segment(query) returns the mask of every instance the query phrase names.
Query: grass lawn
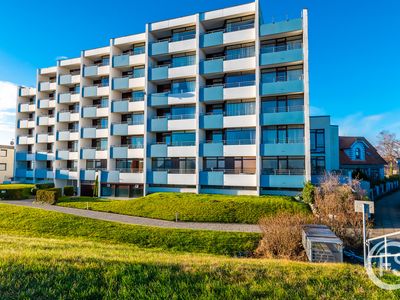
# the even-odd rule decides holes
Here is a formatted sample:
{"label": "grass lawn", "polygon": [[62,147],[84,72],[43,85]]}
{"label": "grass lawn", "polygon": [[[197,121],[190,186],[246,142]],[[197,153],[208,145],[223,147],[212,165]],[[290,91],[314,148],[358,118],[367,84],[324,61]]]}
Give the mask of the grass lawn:
{"label": "grass lawn", "polygon": [[211,222],[256,224],[262,216],[272,215],[279,211],[310,213],[309,207],[306,204],[295,201],[290,197],[280,196],[235,196],[180,193],[156,193],[144,197],[128,200],[118,200],[94,199],[89,197],[67,198],[62,198],[58,204],[61,206],[86,209],[88,204],[89,209],[99,211],[167,220],[174,220],[177,212],[179,216],[179,220],[184,221]]}

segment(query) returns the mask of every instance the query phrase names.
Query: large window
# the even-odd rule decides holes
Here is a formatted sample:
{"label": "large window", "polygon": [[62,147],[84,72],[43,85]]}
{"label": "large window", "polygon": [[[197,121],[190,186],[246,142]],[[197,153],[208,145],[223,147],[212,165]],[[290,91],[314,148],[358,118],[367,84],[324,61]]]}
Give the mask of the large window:
{"label": "large window", "polygon": [[254,15],[249,16],[241,17],[226,20],[225,30],[226,32],[230,32],[248,29],[254,27],[254,19],[255,19]]}
{"label": "large window", "polygon": [[188,27],[173,29],[172,34],[171,40],[174,41],[179,41],[184,40],[191,39],[195,38],[196,34],[196,30],[195,26],[191,26],[189,27]]}
{"label": "large window", "polygon": [[143,148],[144,144],[144,137],[142,136],[122,136],[121,139],[121,143],[122,145],[126,145],[131,148],[135,149],[136,148]]}
{"label": "large window", "polygon": [[184,157],[186,158],[153,158],[152,161],[152,170],[155,171],[168,171],[169,173],[186,174],[191,174],[195,172],[196,165],[195,158],[188,158]]}
{"label": "large window", "polygon": [[305,161],[304,157],[298,156],[280,156],[276,157],[262,157],[262,173],[268,175],[303,175],[305,171]]}
{"label": "large window", "polygon": [[261,47],[261,53],[271,53],[276,52],[293,50],[297,49],[301,49],[303,41],[301,36],[293,36],[295,37],[278,38],[280,39],[269,40],[262,42]]}
{"label": "large window", "polygon": [[92,139],[92,148],[96,148],[94,149],[101,151],[107,150],[108,145],[108,141],[107,138],[103,138],[99,139]]}
{"label": "large window", "polygon": [[177,54],[172,57],[172,66],[173,68],[177,67],[181,67],[185,66],[194,65],[196,61],[196,55],[194,54]]}
{"label": "large window", "polygon": [[225,53],[225,59],[228,60],[252,57],[255,55],[255,48],[254,44],[246,44],[242,45],[236,45],[227,47]]}
{"label": "large window", "polygon": [[325,133],[324,129],[312,129],[310,132],[310,139],[311,149],[311,153],[325,153]]}
{"label": "large window", "polygon": [[255,157],[207,157],[203,159],[203,169],[206,171],[222,171],[228,174],[255,174],[256,170],[256,161]]}
{"label": "large window", "polygon": [[188,132],[184,131],[180,131],[182,132],[162,133],[157,133],[156,139],[157,143],[168,144],[166,145],[173,146],[191,146],[195,145],[195,132],[191,131]]}
{"label": "large window", "polygon": [[236,73],[230,74],[225,77],[225,87],[229,88],[233,87],[250,86],[254,85],[255,83],[255,73],[253,72],[239,72],[241,73]]}
{"label": "large window", "polygon": [[324,173],[326,169],[325,161],[325,157],[323,156],[312,156],[311,159],[311,167],[312,175],[319,175],[324,174]]}
{"label": "large window", "polygon": [[286,143],[304,143],[304,125],[279,125],[277,126],[267,126],[262,129],[262,139],[263,143],[267,144]]}
{"label": "large window", "polygon": [[284,112],[303,111],[304,107],[304,101],[303,96],[299,96],[295,95],[297,96],[283,96],[268,98],[264,98],[262,101],[261,107],[262,109],[262,113],[277,113]]}
{"label": "large window", "polygon": [[127,115],[123,115],[121,116],[121,120],[122,122],[126,122],[130,125],[139,125],[144,124],[144,114],[142,113],[135,113]]}
{"label": "large window", "polygon": [[255,129],[251,128],[241,128],[239,129],[227,129],[225,132],[225,143],[228,145],[255,144]]}
{"label": "large window", "polygon": [[159,118],[161,117],[170,119],[174,120],[181,119],[192,119],[195,117],[195,113],[196,109],[195,106],[181,105],[177,106],[173,106],[170,108],[166,108],[158,109],[157,112],[157,117]]}
{"label": "large window", "polygon": [[242,100],[238,101],[232,102],[227,102],[225,105],[225,116],[229,116],[250,115],[255,114],[255,102],[251,100]]}
{"label": "large window", "polygon": [[96,170],[107,169],[107,161],[106,159],[102,159],[100,160],[87,160],[86,163],[86,169],[89,170],[98,169]]}
{"label": "large window", "polygon": [[292,66],[288,67],[281,67],[272,69],[268,69],[264,70],[263,71],[261,75],[261,79],[263,83],[267,83],[280,82],[298,80],[302,80],[303,78],[303,67],[301,66]]}
{"label": "large window", "polygon": [[143,171],[143,160],[141,159],[116,159],[116,170],[119,170],[120,172],[131,173],[142,173]]}
{"label": "large window", "polygon": [[195,89],[195,80],[176,80],[172,82],[171,88],[171,92],[174,94],[182,93],[193,92]]}

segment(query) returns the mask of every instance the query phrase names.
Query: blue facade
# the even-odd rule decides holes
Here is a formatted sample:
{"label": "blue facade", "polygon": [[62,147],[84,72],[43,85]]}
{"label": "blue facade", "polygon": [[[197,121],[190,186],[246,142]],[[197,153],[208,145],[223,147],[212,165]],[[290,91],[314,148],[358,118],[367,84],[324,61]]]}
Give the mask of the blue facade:
{"label": "blue facade", "polygon": [[219,157],[223,156],[223,144],[222,142],[220,143],[203,143],[201,149],[201,155],[205,157]]}
{"label": "blue facade", "polygon": [[89,87],[84,87],[83,90],[83,97],[96,97],[97,95],[97,86],[91,86]]}
{"label": "blue facade", "polygon": [[169,43],[168,41],[164,41],[160,42],[152,43],[150,46],[150,51],[151,55],[157,55],[166,54],[168,53]]}
{"label": "blue facade", "polygon": [[223,100],[223,87],[222,85],[220,86],[206,87],[201,89],[200,92],[200,97],[201,101],[205,102],[212,101]]}
{"label": "blue facade", "polygon": [[111,129],[111,135],[114,135],[119,136],[128,135],[128,124],[126,123],[122,124],[112,124]]}
{"label": "blue facade", "polygon": [[296,111],[292,112],[288,112],[270,113],[265,113],[261,115],[261,125],[274,125],[289,124],[287,125],[296,124],[304,124],[304,111]]}
{"label": "blue facade", "polygon": [[305,154],[305,147],[304,143],[289,143],[285,144],[281,143],[283,144],[261,144],[261,155],[264,156],[304,156]]}
{"label": "blue facade", "polygon": [[168,77],[168,71],[169,67],[167,66],[162,66],[164,67],[160,67],[152,68],[150,70],[150,80],[160,80],[167,79]]}
{"label": "blue facade", "polygon": [[129,55],[126,54],[126,55],[115,56],[113,59],[113,67],[122,67],[129,66]]}
{"label": "blue facade", "polygon": [[113,80],[112,89],[115,90],[128,89],[129,85],[129,77],[123,77],[119,78],[114,78]]}
{"label": "blue facade", "polygon": [[168,182],[168,175],[167,171],[151,171],[153,172],[149,172],[147,177],[147,181],[152,184],[167,184]]}
{"label": "blue facade", "polygon": [[224,184],[224,173],[222,172],[217,172],[219,171],[213,172],[204,171],[200,172],[200,183],[201,185],[218,186],[223,186]]}
{"label": "blue facade", "polygon": [[168,104],[168,93],[154,93],[149,96],[149,105],[154,107],[159,106],[164,106]]}
{"label": "blue facade", "polygon": [[223,114],[215,114],[213,115],[205,115],[201,116],[200,121],[200,128],[207,129],[222,129],[223,127]]}
{"label": "blue facade", "polygon": [[223,44],[223,31],[218,31],[216,32],[210,33],[202,35],[200,38],[200,47],[202,48],[221,45]]}
{"label": "blue facade", "polygon": [[164,132],[168,130],[168,119],[166,118],[157,118],[151,120],[151,131],[154,132]]}
{"label": "blue facade", "polygon": [[113,101],[112,104],[111,111],[114,112],[127,112],[129,107],[129,101],[127,100],[123,101]]}
{"label": "blue facade", "polygon": [[96,76],[98,73],[98,67],[96,66],[85,66],[83,70],[84,70],[83,75],[85,77],[92,76]]}
{"label": "blue facade", "polygon": [[282,188],[299,188],[297,189],[303,188],[304,184],[306,180],[304,175],[262,175],[261,178],[261,187]]}
{"label": "blue facade", "polygon": [[294,80],[290,81],[285,81],[269,83],[262,83],[261,86],[261,96],[276,95],[289,94],[296,93],[300,93],[304,92],[304,85],[302,80]]}
{"label": "blue facade", "polygon": [[290,20],[284,21],[266,24],[262,24],[260,27],[260,34],[261,36],[270,35],[280,34],[293,31],[298,31],[302,30],[302,26],[303,20],[301,19],[292,19]]}
{"label": "blue facade", "polygon": [[221,58],[219,59],[210,60],[202,61],[200,64],[200,73],[202,74],[221,73],[223,72],[223,59]]}
{"label": "blue facade", "polygon": [[168,146],[165,144],[154,144],[150,146],[150,151],[149,156],[154,157],[167,157],[168,150]]}
{"label": "blue facade", "polygon": [[265,53],[261,54],[260,61],[260,65],[265,66],[269,65],[273,65],[287,63],[301,62],[303,59],[303,49],[293,49],[295,50],[282,51],[269,53]]}

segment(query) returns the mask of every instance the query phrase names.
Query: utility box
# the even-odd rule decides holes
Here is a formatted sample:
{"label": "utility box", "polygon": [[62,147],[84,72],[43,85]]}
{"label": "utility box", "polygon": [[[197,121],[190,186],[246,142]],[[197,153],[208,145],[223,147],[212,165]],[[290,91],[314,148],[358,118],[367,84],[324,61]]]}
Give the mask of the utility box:
{"label": "utility box", "polygon": [[307,255],[308,259],[312,262],[343,262],[343,242],[332,232],[328,226],[322,225],[304,225],[302,232],[302,243]]}

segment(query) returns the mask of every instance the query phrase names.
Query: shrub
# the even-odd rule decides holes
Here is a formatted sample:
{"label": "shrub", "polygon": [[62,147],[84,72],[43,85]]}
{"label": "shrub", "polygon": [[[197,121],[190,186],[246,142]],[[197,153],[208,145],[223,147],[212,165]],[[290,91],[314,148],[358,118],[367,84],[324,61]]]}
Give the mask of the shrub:
{"label": "shrub", "polygon": [[312,204],[314,203],[315,189],[314,185],[309,181],[304,185],[304,187],[302,193],[302,198],[304,202],[308,204]]}
{"label": "shrub", "polygon": [[36,198],[35,202],[41,203],[45,203],[53,205],[57,203],[58,199],[58,191],[50,190],[38,190],[36,194]]}
{"label": "shrub", "polygon": [[48,189],[53,188],[55,187],[54,183],[43,183],[39,184],[36,184],[35,186],[36,188],[41,190],[44,189]]}
{"label": "shrub", "polygon": [[65,186],[63,190],[64,192],[64,196],[73,196],[74,194],[75,189],[74,188],[73,186]]}
{"label": "shrub", "polygon": [[314,223],[314,218],[313,216],[300,213],[293,214],[286,212],[281,212],[275,215],[263,218],[260,222],[260,226],[263,233],[263,236],[256,251],[256,255],[263,257],[274,258],[280,258],[301,260],[305,260],[306,258],[304,249],[302,245],[302,226],[307,224]]}
{"label": "shrub", "polygon": [[58,198],[62,197],[62,189],[60,188],[50,188],[45,190],[49,191],[53,191],[57,193]]}
{"label": "shrub", "polygon": [[11,184],[9,185],[0,185],[0,198],[4,200],[18,200],[27,199],[31,198],[31,195],[32,185],[16,184],[15,185]]}

